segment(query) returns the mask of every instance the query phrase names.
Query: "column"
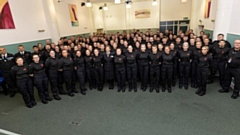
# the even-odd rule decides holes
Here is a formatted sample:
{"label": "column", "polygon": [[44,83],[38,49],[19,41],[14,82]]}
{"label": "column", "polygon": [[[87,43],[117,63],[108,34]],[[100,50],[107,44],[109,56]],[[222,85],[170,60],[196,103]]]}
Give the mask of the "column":
{"label": "column", "polygon": [[232,10],[233,0],[218,0],[218,4],[217,9],[215,23],[213,36],[213,40],[216,40],[217,39],[217,35],[220,33],[224,34],[226,39],[226,37],[229,29],[230,21],[231,21],[230,19]]}
{"label": "column", "polygon": [[[56,44],[57,44],[60,38],[60,33],[57,20],[55,7],[54,5],[54,1],[52,0],[42,0],[43,8],[45,15],[47,23],[48,26],[51,33],[52,41],[53,42]],[[61,4],[60,2],[59,4]]]}

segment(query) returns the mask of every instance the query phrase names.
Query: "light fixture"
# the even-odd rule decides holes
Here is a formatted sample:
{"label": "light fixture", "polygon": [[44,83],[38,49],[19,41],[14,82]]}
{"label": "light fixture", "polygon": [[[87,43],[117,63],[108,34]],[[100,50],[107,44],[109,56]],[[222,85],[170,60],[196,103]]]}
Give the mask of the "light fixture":
{"label": "light fixture", "polygon": [[91,0],[87,0],[86,6],[89,7],[93,6],[92,5],[90,1]]}
{"label": "light fixture", "polygon": [[107,4],[105,2],[103,9],[104,10],[108,10]]}
{"label": "light fixture", "polygon": [[155,6],[157,5],[157,1],[155,0],[153,0],[152,5]]}
{"label": "light fixture", "polygon": [[81,7],[85,6],[85,3],[83,1],[81,4]]}
{"label": "light fixture", "polygon": [[187,2],[187,0],[180,0],[183,2]]}
{"label": "light fixture", "polygon": [[131,5],[130,4],[126,4],[126,8],[131,8]]}
{"label": "light fixture", "polygon": [[130,2],[131,3],[133,1],[130,0],[126,0],[125,4],[126,2],[126,8],[131,8]]}
{"label": "light fixture", "polygon": [[115,0],[115,4],[120,4],[121,2],[121,0]]}

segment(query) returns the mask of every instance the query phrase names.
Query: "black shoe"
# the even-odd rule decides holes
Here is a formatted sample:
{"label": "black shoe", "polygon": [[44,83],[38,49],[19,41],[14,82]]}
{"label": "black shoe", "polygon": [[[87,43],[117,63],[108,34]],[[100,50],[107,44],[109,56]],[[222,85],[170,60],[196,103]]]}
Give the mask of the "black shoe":
{"label": "black shoe", "polygon": [[75,95],[72,93],[68,93],[69,96],[72,97]]}
{"label": "black shoe", "polygon": [[210,84],[214,82],[215,81],[209,80],[208,79],[207,84]]}
{"label": "black shoe", "polygon": [[156,87],[156,93],[159,93],[160,92],[158,87],[157,89]]}
{"label": "black shoe", "polygon": [[117,92],[121,92],[121,88],[118,88]]}
{"label": "black shoe", "polygon": [[162,92],[165,92],[166,90],[166,88],[164,87],[162,87]]}
{"label": "black shoe", "polygon": [[68,93],[64,91],[59,91],[59,94],[62,95],[66,95]]}
{"label": "black shoe", "polygon": [[125,92],[125,88],[122,88],[122,92]]}
{"label": "black shoe", "polygon": [[145,87],[143,87],[142,91],[145,92],[147,88]]}
{"label": "black shoe", "polygon": [[79,92],[83,95],[86,95],[86,92],[84,91]]}
{"label": "black shoe", "polygon": [[10,99],[11,98],[15,97],[16,92],[12,92],[10,95]]}
{"label": "black shoe", "polygon": [[48,104],[48,101],[44,99],[42,101],[43,104]]}
{"label": "black shoe", "polygon": [[50,97],[46,97],[45,100],[50,101],[54,100]]}
{"label": "black shoe", "polygon": [[36,101],[31,101],[31,105],[33,106],[37,105]]}
{"label": "black shoe", "polygon": [[149,91],[149,92],[153,92],[154,88],[152,86]]}
{"label": "black shoe", "polygon": [[195,84],[191,83],[191,88],[195,88]]}
{"label": "black shoe", "polygon": [[93,90],[93,87],[91,86],[88,88],[91,90]]}
{"label": "black shoe", "polygon": [[168,93],[172,93],[172,89],[170,88],[168,88]]}
{"label": "black shoe", "polygon": [[188,90],[188,85],[186,85],[184,86],[185,90]]}
{"label": "black shoe", "polygon": [[173,82],[172,85],[174,88],[176,86],[176,82]]}
{"label": "black shoe", "polygon": [[179,84],[179,89],[182,89],[183,85],[181,84]]}
{"label": "black shoe", "polygon": [[115,86],[111,85],[110,84],[109,89],[114,89],[114,87]]}
{"label": "black shoe", "polygon": [[233,99],[235,99],[239,97],[239,94],[234,94],[230,97]]}
{"label": "black shoe", "polygon": [[203,91],[202,91],[198,94],[200,96],[204,96],[206,93]]}
{"label": "black shoe", "polygon": [[129,88],[128,91],[131,92],[132,90],[132,88]]}
{"label": "black shoe", "polygon": [[61,97],[57,96],[54,96],[54,99],[57,100],[61,100]]}
{"label": "black shoe", "polygon": [[30,103],[25,105],[29,108],[32,108],[34,106]]}
{"label": "black shoe", "polygon": [[73,89],[73,93],[78,93],[80,91],[74,90]]}
{"label": "black shoe", "polygon": [[195,94],[199,94],[201,91],[200,87],[195,93]]}
{"label": "black shoe", "polygon": [[230,90],[225,90],[221,89],[217,91],[220,93],[228,93],[229,91]]}
{"label": "black shoe", "polygon": [[134,92],[137,92],[137,88],[134,88]]}
{"label": "black shoe", "polygon": [[142,85],[140,89],[143,90],[144,88]]}

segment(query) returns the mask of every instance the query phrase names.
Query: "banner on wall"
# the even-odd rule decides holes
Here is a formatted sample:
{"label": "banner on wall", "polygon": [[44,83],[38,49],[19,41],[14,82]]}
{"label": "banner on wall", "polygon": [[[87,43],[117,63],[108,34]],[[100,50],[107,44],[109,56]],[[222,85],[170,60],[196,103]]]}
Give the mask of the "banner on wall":
{"label": "banner on wall", "polygon": [[136,19],[143,18],[150,18],[150,13],[151,15],[150,9],[143,9],[139,10],[136,10],[135,13],[135,17]]}
{"label": "banner on wall", "polygon": [[15,29],[15,25],[13,20],[12,15],[9,4],[8,0],[0,0],[0,29]]}
{"label": "banner on wall", "polygon": [[78,16],[77,13],[78,13],[77,10],[77,6],[74,4],[69,4],[69,10],[71,22],[71,25],[74,27],[79,26],[79,22],[77,16]]}
{"label": "banner on wall", "polygon": [[211,0],[205,0],[205,5],[204,14],[204,18],[209,18],[210,14],[211,6]]}

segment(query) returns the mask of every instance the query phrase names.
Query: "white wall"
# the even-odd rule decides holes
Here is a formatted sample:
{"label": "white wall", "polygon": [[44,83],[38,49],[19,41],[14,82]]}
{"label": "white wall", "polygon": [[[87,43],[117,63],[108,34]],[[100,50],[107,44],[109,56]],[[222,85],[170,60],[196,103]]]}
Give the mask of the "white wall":
{"label": "white wall", "polygon": [[[15,25],[15,29],[10,29],[0,30],[0,34],[1,36],[0,41],[0,45],[5,45],[23,42],[25,42],[43,39],[51,38],[51,35],[47,25],[42,6],[42,4],[41,0],[9,0],[9,2],[11,10]],[[44,28],[45,32],[40,33],[37,31]]]}
{"label": "white wall", "polygon": [[[208,18],[204,18],[204,12],[205,0],[192,0],[192,10],[191,14],[192,12],[191,19],[191,24],[190,28],[194,30],[196,34],[199,34],[200,31],[198,29],[198,25],[204,25],[204,29],[213,30],[214,30],[214,22],[211,21],[214,20],[215,20],[216,16],[218,0],[211,0],[211,4],[210,17]],[[198,21],[201,20],[202,22],[202,23]]]}
{"label": "white wall", "polygon": [[240,18],[239,16],[240,12],[240,7],[239,9],[240,1],[238,0],[233,0],[233,4],[230,22],[229,28],[229,32],[228,33],[239,35],[240,35],[240,26],[239,28]]}
{"label": "white wall", "polygon": [[[192,0],[187,0],[187,2],[181,2],[181,0],[159,0],[161,1],[160,4],[160,21],[166,21],[179,20],[183,20],[184,17],[186,17],[190,18],[191,16],[191,10],[192,4]],[[197,1],[201,1],[203,0],[199,0]]]}
{"label": "white wall", "polygon": [[105,26],[106,31],[107,30],[111,30],[126,29],[126,13],[125,6],[124,4],[121,4],[117,5],[110,5],[108,6],[108,10],[104,11],[105,10],[99,10],[99,12],[103,11],[103,18]]}
{"label": "white wall", "polygon": [[99,10],[99,5],[93,4],[92,6],[92,10],[94,25],[95,29],[104,29],[105,28],[103,14],[103,10]]}
{"label": "white wall", "polygon": [[[91,8],[83,7],[81,7],[81,1],[79,0],[66,0],[62,1],[59,3],[55,0],[54,2],[56,13],[58,25],[59,26],[60,36],[66,36],[80,34],[87,33],[91,33],[93,29],[92,28],[92,21],[91,16],[92,18],[91,12]],[[76,27],[72,27],[71,24],[69,11],[68,4],[76,4],[77,6],[78,16],[77,16],[79,20],[79,26]]]}
{"label": "white wall", "polygon": [[[127,17],[127,27],[128,29],[137,28],[137,29],[144,28],[159,28],[159,6],[152,6],[152,1],[147,1],[143,2],[135,2],[133,3],[131,8],[125,10],[128,12],[126,12],[128,16]],[[136,10],[140,10],[143,9],[150,9],[151,15],[150,13],[150,18],[142,18],[136,19],[135,16],[135,12]],[[158,3],[159,5],[159,2]]]}

